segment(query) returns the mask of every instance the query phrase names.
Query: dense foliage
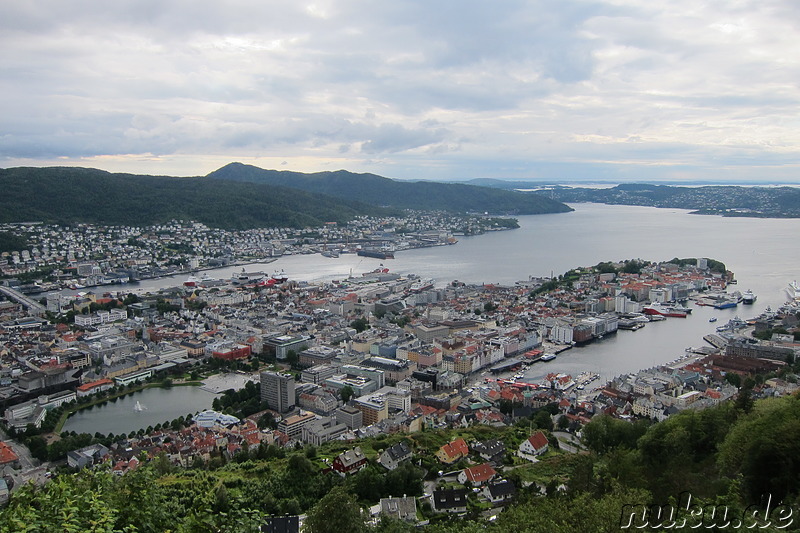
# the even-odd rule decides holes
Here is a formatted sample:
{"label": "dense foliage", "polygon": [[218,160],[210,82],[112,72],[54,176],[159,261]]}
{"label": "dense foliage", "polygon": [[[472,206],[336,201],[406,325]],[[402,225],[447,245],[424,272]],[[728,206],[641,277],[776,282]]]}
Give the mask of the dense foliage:
{"label": "dense foliage", "polygon": [[358,215],[382,215],[394,212],[344,199],[277,186],[210,179],[200,177],[186,178],[116,174],[94,169],[66,167],[35,168],[19,167],[0,170],[0,185],[4,193],[0,196],[0,222],[43,221],[49,223],[87,223],[117,225],[150,225],[176,220],[196,220],[213,227],[229,229],[242,229],[258,227],[296,227],[319,226],[328,221],[345,222]]}
{"label": "dense foliage", "polygon": [[210,178],[267,184],[271,186],[291,187],[296,189],[356,200],[367,204],[419,210],[442,210],[454,212],[487,212],[495,214],[532,214],[566,212],[572,209],[562,203],[542,196],[512,191],[506,191],[470,185],[435,182],[415,182],[394,180],[371,174],[358,174],[345,171],[323,172],[308,174],[296,172],[269,170],[239,163],[232,163],[209,174]]}
{"label": "dense foliage", "polygon": [[23,238],[8,232],[0,232],[0,253],[5,252],[20,251],[28,248],[26,239]]}

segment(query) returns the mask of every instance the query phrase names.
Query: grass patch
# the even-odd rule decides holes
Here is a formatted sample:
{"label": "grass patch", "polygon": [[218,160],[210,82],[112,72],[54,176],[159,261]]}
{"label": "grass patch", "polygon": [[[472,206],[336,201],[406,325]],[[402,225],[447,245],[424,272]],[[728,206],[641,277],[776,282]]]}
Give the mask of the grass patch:
{"label": "grass patch", "polygon": [[567,482],[574,470],[579,454],[554,454],[554,455],[542,458],[539,462],[519,467],[514,470],[522,481],[532,482],[546,484],[552,480],[555,479],[562,483]]}

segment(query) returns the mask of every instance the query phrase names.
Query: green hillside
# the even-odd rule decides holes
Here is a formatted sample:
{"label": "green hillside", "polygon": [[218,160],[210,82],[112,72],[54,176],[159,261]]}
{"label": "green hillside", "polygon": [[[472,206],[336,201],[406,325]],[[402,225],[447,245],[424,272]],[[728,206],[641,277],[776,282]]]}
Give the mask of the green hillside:
{"label": "green hillside", "polygon": [[222,180],[259,183],[293,188],[343,198],[350,198],[367,204],[408,209],[431,210],[444,210],[454,212],[483,212],[516,215],[568,212],[572,209],[562,203],[542,196],[462,184],[418,181],[398,181],[372,174],[357,174],[342,170],[307,174],[297,172],[269,170],[239,163],[232,163],[211,173],[207,177]]}
{"label": "green hillside", "polygon": [[175,220],[196,220],[213,227],[236,229],[259,227],[294,227],[317,226],[328,221],[345,222],[358,215],[382,215],[389,211],[353,201],[288,188],[251,183],[214,180],[201,177],[184,178],[110,173],[94,169],[67,167],[34,168],[18,167],[0,170],[0,222],[41,221],[51,223],[89,223],[115,225],[149,225]]}

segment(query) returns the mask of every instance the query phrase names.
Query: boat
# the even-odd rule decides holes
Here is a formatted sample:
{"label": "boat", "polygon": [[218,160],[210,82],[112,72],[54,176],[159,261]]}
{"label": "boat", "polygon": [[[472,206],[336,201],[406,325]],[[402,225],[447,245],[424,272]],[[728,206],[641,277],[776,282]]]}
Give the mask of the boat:
{"label": "boat", "polygon": [[709,317],[709,322],[712,323],[717,321],[717,317],[711,317],[710,319]]}
{"label": "boat", "polygon": [[277,283],[282,283],[288,280],[288,275],[282,270],[278,271],[276,270],[272,275],[270,279],[271,280]]}
{"label": "boat", "polygon": [[197,285],[200,281],[200,279],[194,276],[189,276],[186,281],[184,281],[183,285],[187,287],[196,287]]}
{"label": "boat", "polygon": [[800,284],[795,280],[790,283],[787,289],[790,298],[796,300],[800,299]]}
{"label": "boat", "polygon": [[752,304],[756,301],[757,297],[751,290],[747,290],[742,294],[742,298],[741,303],[748,305]]}
{"label": "boat", "polygon": [[546,354],[542,356],[541,356],[540,360],[546,362],[556,359],[556,355],[552,354]]}
{"label": "boat", "polygon": [[357,256],[376,258],[381,259],[385,259],[394,258],[393,252],[389,251],[376,250],[366,249],[362,249],[357,252]]}
{"label": "boat", "polygon": [[653,316],[654,315],[659,315],[667,317],[676,317],[685,318],[688,313],[684,309],[686,308],[680,308],[664,306],[660,304],[654,303],[655,304],[648,305],[642,308],[642,312],[647,315]]}
{"label": "boat", "polygon": [[738,301],[734,300],[721,300],[716,303],[712,306],[716,309],[724,309],[736,307],[738,306]]}
{"label": "boat", "polygon": [[137,400],[137,401],[133,409],[137,412],[141,412],[147,409],[147,407],[143,405]]}

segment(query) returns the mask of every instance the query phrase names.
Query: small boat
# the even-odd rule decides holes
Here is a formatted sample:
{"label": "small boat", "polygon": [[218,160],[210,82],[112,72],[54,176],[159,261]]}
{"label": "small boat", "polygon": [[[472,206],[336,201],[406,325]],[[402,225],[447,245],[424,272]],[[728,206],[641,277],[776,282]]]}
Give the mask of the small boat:
{"label": "small boat", "polygon": [[711,317],[708,321],[712,323],[717,321],[717,317]]}
{"label": "small boat", "polygon": [[141,412],[147,409],[147,407],[143,405],[137,400],[137,401],[134,407],[134,411],[139,412]]}
{"label": "small boat", "polygon": [[556,355],[552,354],[545,354],[539,359],[542,361],[547,362],[556,359]]}

